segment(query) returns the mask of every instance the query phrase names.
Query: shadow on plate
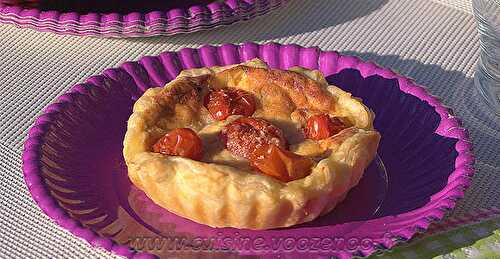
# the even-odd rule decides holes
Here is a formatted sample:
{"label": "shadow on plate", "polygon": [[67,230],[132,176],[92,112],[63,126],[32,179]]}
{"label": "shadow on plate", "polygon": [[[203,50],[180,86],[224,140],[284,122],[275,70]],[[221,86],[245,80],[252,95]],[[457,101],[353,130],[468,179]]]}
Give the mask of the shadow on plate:
{"label": "shadow on plate", "polygon": [[[425,64],[419,61],[410,59],[404,59],[396,55],[381,55],[369,52],[362,52],[346,51],[342,54],[357,56],[363,59],[375,62],[384,67],[388,67],[404,75],[414,79],[417,83],[426,87],[430,93],[439,97],[444,105],[451,107],[455,115],[462,119],[463,126],[469,131],[471,138],[474,142],[474,154],[476,158],[476,167],[478,171],[473,178],[472,188],[467,191],[463,200],[459,201],[453,215],[458,215],[474,209],[493,207],[499,207],[498,199],[484,197],[492,197],[485,184],[489,184],[493,189],[498,180],[495,173],[500,166],[500,161],[497,157],[497,152],[491,151],[500,144],[500,137],[499,130],[500,120],[485,103],[477,89],[472,78],[459,71],[447,70],[438,65],[432,64]],[[477,183],[484,187],[472,191]],[[481,145],[477,143],[489,143]]]}
{"label": "shadow on plate", "polygon": [[[441,190],[447,184],[449,175],[453,172],[457,154],[454,148],[457,139],[447,138],[434,133],[440,121],[439,116],[430,105],[420,102],[418,98],[408,94],[401,94],[396,80],[389,80],[376,75],[363,78],[357,70],[347,69],[326,78],[328,82],[350,92],[355,96],[362,98],[364,103],[373,110],[376,115],[374,126],[382,135],[378,153],[387,173],[387,190],[382,200],[375,198],[383,189],[373,187],[384,178],[375,178],[369,172],[378,170],[368,169],[357,187],[352,189],[344,201],[330,213],[316,220],[296,227],[312,227],[332,225],[355,221],[361,221],[404,213],[421,207],[430,201],[433,195]],[[381,201],[380,205],[372,204]],[[369,193],[363,193],[365,189]]]}
{"label": "shadow on plate", "polygon": [[[442,100],[443,104],[450,106],[458,116],[464,119],[465,127],[470,128],[475,126],[472,124],[467,124],[469,118],[481,126],[476,130],[481,130],[490,137],[495,138],[500,141],[500,136],[497,135],[498,127],[500,119],[493,114],[484,103],[475,86],[472,78],[465,75],[462,72],[444,69],[438,65],[432,64],[423,64],[422,62],[410,59],[404,59],[396,55],[380,55],[375,53],[365,52],[344,51],[343,54],[357,56],[363,59],[372,61],[384,67],[388,67],[404,75],[414,79],[417,83],[427,88],[433,94],[437,96]],[[496,165],[500,166],[500,162]]]}

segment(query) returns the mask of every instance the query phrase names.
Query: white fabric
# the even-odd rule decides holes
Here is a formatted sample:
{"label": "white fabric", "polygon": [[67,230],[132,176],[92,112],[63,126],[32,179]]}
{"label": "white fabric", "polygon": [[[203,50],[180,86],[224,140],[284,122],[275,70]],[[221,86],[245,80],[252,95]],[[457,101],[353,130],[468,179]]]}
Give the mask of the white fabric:
{"label": "white fabric", "polygon": [[97,258],[110,257],[110,253],[93,248],[53,223],[38,208],[31,199],[22,177],[20,157],[28,129],[42,109],[74,84],[109,67],[113,67],[127,60],[134,60],[144,55],[155,55],[167,50],[177,50],[184,47],[197,47],[203,44],[241,43],[246,41],[295,43],[306,46],[319,46],[325,50],[337,50],[372,60],[412,78],[429,89],[431,93],[441,97],[443,102],[454,109],[471,133],[477,159],[474,183],[453,214],[458,215],[476,208],[499,207],[500,165],[500,122],[485,105],[478,95],[473,84],[473,73],[478,54],[478,38],[473,17],[470,12],[470,3],[466,0],[330,0],[306,1],[292,0],[289,6],[259,19],[209,31],[191,34],[143,39],[108,39],[58,35],[17,28],[10,25],[0,25],[0,155],[1,194],[0,199],[0,257],[29,258]]}
{"label": "white fabric", "polygon": [[449,6],[450,7],[455,8],[462,11],[473,14],[472,13],[472,9],[471,0],[432,0],[432,1]]}

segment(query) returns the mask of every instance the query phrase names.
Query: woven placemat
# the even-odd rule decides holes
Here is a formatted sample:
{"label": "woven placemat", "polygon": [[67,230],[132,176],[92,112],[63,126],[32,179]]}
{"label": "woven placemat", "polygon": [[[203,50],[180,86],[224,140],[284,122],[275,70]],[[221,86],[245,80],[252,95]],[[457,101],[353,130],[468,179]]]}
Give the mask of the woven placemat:
{"label": "woven placemat", "polygon": [[203,44],[241,43],[246,41],[292,43],[308,46],[318,46],[326,50],[335,50],[369,59],[415,79],[419,83],[427,87],[431,93],[441,97],[444,103],[452,108],[469,130],[473,140],[477,171],[472,185],[453,213],[455,217],[477,208],[499,207],[500,165],[500,122],[483,103],[473,84],[473,73],[478,54],[478,38],[473,17],[467,7],[469,1],[393,0],[328,0],[308,1],[292,0],[290,5],[272,14],[252,21],[210,31],[177,36],[140,39],[113,39],[89,38],[41,33],[8,25],[0,25],[0,114],[0,173],[2,177],[0,203],[0,257],[19,258],[100,258],[110,256],[107,252],[95,249],[54,224],[36,207],[27,190],[22,177],[20,157],[23,143],[28,129],[42,109],[74,84],[109,67],[113,67],[127,60],[134,60],[144,55],[155,55],[168,50],[178,50],[185,47],[197,47]]}

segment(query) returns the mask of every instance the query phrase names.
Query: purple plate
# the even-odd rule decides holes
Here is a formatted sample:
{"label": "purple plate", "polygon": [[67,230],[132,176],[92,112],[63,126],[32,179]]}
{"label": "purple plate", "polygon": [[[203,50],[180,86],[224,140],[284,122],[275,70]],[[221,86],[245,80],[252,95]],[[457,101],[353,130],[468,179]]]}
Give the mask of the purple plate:
{"label": "purple plate", "polygon": [[[205,46],[198,49],[185,49],[142,58],[137,62],[126,62],[118,68],[107,69],[100,75],[90,77],[84,84],[78,84],[47,107],[29,131],[23,155],[23,169],[26,182],[35,201],[56,223],[92,244],[128,257],[147,257],[153,254],[165,257],[170,255],[206,258],[253,256],[274,258],[278,253],[287,258],[313,257],[324,258],[334,255],[344,258],[370,255],[378,250],[390,248],[400,242],[408,240],[417,232],[425,231],[431,222],[441,219],[447,211],[454,207],[457,199],[462,198],[473,173],[473,157],[467,131],[461,127],[457,118],[434,97],[408,79],[372,63],[334,52],[291,45],[245,43],[241,45]],[[288,228],[261,231],[241,230],[229,228],[215,229],[176,216],[157,206],[129,182],[122,154],[122,142],[134,102],[148,87],[161,86],[173,79],[183,69],[206,66],[236,64],[256,57],[265,60],[271,67],[285,69],[297,65],[322,71],[329,82],[342,88],[361,98],[376,114],[374,125],[382,135],[377,157],[367,170],[359,184],[349,192],[345,201],[328,214],[308,223]]]}
{"label": "purple plate", "polygon": [[[239,21],[248,20],[267,13],[285,4],[288,0],[226,0],[222,1],[210,0],[194,0],[184,1],[178,0],[156,1],[151,0],[135,1],[127,1],[118,5],[118,0],[112,1],[71,1],[49,0],[42,1],[0,0],[0,23],[13,24],[19,27],[64,34],[88,36],[119,37],[139,37],[165,35],[171,35],[179,33],[188,33],[217,27],[223,25],[228,25]],[[24,2],[24,4],[7,4],[13,2]]]}

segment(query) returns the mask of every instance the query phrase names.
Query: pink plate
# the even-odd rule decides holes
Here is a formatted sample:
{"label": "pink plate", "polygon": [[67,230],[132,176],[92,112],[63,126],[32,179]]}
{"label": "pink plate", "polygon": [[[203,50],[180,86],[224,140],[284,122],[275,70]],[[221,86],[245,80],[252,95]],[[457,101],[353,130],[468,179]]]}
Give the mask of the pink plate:
{"label": "pink plate", "polygon": [[[23,154],[23,169],[26,183],[34,199],[43,211],[59,225],[92,244],[128,257],[145,258],[155,255],[163,257],[171,256],[228,257],[234,258],[247,255],[272,258],[279,254],[289,258],[328,258],[333,255],[343,258],[369,255],[379,250],[393,247],[399,242],[408,240],[417,232],[425,231],[431,222],[441,219],[463,195],[473,173],[473,157],[467,131],[461,127],[458,119],[434,97],[408,79],[378,65],[335,52],[290,45],[246,43],[242,45],[205,46],[198,49],[185,49],[142,58],[137,62],[127,62],[117,68],[111,68],[77,85],[46,108],[30,130]],[[271,67],[285,69],[296,65],[322,71],[328,81],[361,98],[376,114],[374,125],[382,135],[377,158],[369,167],[358,185],[349,192],[345,200],[330,213],[311,222],[287,228],[262,231],[240,230],[231,228],[215,229],[179,217],[156,205],[130,183],[122,155],[123,139],[134,102],[147,88],[162,85],[175,78],[182,69],[239,63],[256,57],[265,60]]]}
{"label": "pink plate", "polygon": [[[222,1],[208,0],[194,0],[184,1],[180,0],[158,1],[149,0],[137,1],[113,1],[66,1],[48,0],[44,1],[0,0],[0,23],[13,24],[19,27],[64,34],[87,36],[120,37],[139,37],[165,35],[171,35],[179,33],[188,33],[212,28],[254,18],[265,14],[284,5],[288,0],[226,0]],[[23,2],[26,4],[6,4],[13,2]]]}

